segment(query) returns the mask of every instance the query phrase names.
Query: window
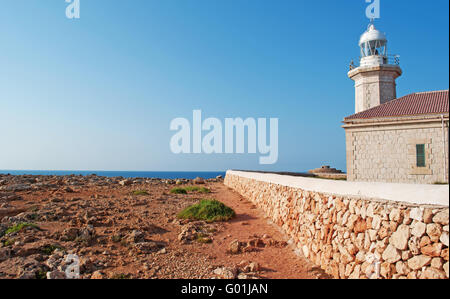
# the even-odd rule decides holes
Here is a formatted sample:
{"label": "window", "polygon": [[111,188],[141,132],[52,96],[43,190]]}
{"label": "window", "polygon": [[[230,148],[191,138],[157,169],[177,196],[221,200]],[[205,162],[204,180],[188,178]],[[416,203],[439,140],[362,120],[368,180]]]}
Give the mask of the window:
{"label": "window", "polygon": [[425,152],[425,145],[423,144],[417,144],[416,147],[416,155],[417,167],[426,167]]}

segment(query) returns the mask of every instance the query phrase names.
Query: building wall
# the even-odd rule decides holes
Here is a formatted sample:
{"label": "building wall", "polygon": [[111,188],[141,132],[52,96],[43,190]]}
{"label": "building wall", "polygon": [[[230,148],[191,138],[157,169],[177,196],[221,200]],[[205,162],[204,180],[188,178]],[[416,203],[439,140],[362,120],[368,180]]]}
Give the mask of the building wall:
{"label": "building wall", "polygon": [[[433,123],[415,124],[376,125],[364,127],[346,127],[347,177],[349,181],[393,182],[402,183],[412,183],[431,184],[441,182],[448,182],[448,175],[445,180],[445,172],[448,174],[448,125],[445,129],[445,144],[443,138],[442,123],[437,121]],[[426,168],[416,168],[416,144],[425,144],[426,154]],[[446,150],[444,155],[444,143]]]}
{"label": "building wall", "polygon": [[[225,180],[225,184],[252,202],[288,235],[302,254],[335,278],[384,278],[391,279],[412,278],[449,278],[449,211],[448,206],[438,206],[364,198],[365,192],[361,190],[361,196],[351,196],[344,194],[332,194],[320,191],[320,189],[329,189],[327,183],[332,181],[265,174],[247,173],[228,171]],[[426,186],[442,192],[446,188],[446,193],[441,192],[448,202],[448,186]],[[358,184],[351,182],[339,182],[338,185],[347,185],[351,187]],[[315,190],[306,190],[295,186],[304,185]],[[393,190],[400,184],[390,184]]]}
{"label": "building wall", "polygon": [[375,67],[360,67],[349,72],[349,77],[355,81],[355,113],[358,113],[380,105],[396,98],[396,78],[401,74],[401,70],[399,67],[391,66],[379,66]]}

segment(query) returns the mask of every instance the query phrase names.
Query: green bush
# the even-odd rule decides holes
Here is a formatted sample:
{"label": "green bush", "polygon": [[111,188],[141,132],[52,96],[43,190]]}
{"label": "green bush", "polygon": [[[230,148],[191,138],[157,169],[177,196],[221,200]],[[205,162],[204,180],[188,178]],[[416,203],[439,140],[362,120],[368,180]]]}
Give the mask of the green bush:
{"label": "green bush", "polygon": [[185,187],[184,189],[189,192],[195,192],[202,193],[206,194],[211,192],[208,188],[204,187],[192,186],[187,186],[189,187]]}
{"label": "green bush", "polygon": [[175,188],[170,191],[173,194],[186,194],[189,192],[194,192],[206,194],[211,193],[211,190],[205,187],[192,186],[188,186],[186,187],[179,187]]}
{"label": "green bush", "polygon": [[169,192],[172,194],[187,194],[187,191],[183,188],[174,188]]}
{"label": "green bush", "polygon": [[222,203],[216,200],[201,200],[200,202],[187,208],[178,214],[178,218],[182,219],[197,220],[202,220],[210,222],[217,221],[226,221],[232,219],[235,215],[234,210],[228,207]]}

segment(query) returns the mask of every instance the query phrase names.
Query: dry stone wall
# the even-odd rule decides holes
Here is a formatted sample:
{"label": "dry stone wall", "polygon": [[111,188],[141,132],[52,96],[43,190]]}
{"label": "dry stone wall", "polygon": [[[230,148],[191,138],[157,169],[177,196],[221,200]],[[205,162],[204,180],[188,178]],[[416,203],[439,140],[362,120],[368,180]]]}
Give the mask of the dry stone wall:
{"label": "dry stone wall", "polygon": [[239,193],[265,212],[266,216],[283,229],[305,256],[335,278],[363,279],[368,278],[403,279],[449,279],[449,206],[429,206],[389,201],[375,200],[309,191],[244,177],[228,172],[224,183]]}

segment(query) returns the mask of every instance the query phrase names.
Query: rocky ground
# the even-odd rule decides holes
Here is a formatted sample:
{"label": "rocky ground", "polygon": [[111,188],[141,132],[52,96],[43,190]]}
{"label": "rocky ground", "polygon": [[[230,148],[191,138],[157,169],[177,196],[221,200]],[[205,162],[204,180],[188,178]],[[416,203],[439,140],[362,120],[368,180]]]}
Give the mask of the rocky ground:
{"label": "rocky ground", "polygon": [[[233,278],[245,279],[270,278],[329,278],[322,271],[294,253],[288,241],[254,206],[223,185],[221,178],[209,180],[175,180],[110,178],[94,176],[22,176],[0,175],[0,278],[51,279],[66,277],[66,269],[75,270],[79,264],[80,278],[92,279],[121,278],[165,279]],[[232,221],[218,223],[180,220],[175,217],[181,210],[197,202],[202,198],[214,198],[233,208],[238,214]],[[181,186],[189,186],[199,183],[212,191],[209,195],[192,192],[185,194],[170,194],[171,189]]]}

